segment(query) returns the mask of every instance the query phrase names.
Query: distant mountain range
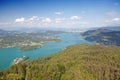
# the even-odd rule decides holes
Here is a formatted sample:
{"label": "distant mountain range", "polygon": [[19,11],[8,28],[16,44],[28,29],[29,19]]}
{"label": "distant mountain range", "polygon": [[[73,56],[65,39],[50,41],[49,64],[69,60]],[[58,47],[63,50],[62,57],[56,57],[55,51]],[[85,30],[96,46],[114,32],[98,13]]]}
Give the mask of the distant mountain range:
{"label": "distant mountain range", "polygon": [[[116,45],[120,46],[120,31],[116,31],[115,28],[114,30],[110,30],[111,29],[112,29],[114,28],[109,28],[109,30],[108,29],[99,28],[101,29],[93,30],[89,30],[83,33],[82,34],[82,35],[85,39],[89,41],[93,41],[100,44],[111,45]],[[107,27],[106,26],[106,28],[107,28]]]}
{"label": "distant mountain range", "polygon": [[100,29],[106,29],[116,31],[120,31],[120,26],[112,26],[114,27],[110,26],[112,27],[103,27]]}
{"label": "distant mountain range", "polygon": [[3,35],[1,36],[12,34],[17,33],[17,31],[9,31],[0,29],[0,35]]}
{"label": "distant mountain range", "polygon": [[116,31],[120,31],[120,26],[109,26],[105,27],[97,27],[91,28],[88,30],[92,30],[101,29],[106,29]]}

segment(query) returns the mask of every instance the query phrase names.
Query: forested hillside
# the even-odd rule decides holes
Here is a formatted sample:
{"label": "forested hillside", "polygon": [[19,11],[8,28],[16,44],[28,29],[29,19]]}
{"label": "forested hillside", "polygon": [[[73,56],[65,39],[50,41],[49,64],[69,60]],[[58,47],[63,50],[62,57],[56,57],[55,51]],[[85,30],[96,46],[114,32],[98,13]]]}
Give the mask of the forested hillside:
{"label": "forested hillside", "polygon": [[85,37],[83,38],[89,41],[93,41],[100,44],[111,45],[115,45],[120,46],[120,31],[114,31],[106,29],[99,29],[95,30],[89,30],[81,34],[83,35],[81,36]]}
{"label": "forested hillside", "polygon": [[36,59],[20,63],[0,72],[0,80],[120,80],[120,47],[116,46],[95,45],[81,44],[75,44],[77,45],[70,46],[63,50],[55,54],[51,55],[47,57]]}

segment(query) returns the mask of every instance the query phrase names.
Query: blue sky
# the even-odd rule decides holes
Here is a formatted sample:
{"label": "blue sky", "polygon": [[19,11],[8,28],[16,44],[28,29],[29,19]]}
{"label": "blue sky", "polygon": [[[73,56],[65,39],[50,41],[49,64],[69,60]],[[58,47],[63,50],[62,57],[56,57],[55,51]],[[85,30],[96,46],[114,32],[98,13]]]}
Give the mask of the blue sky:
{"label": "blue sky", "polygon": [[119,26],[120,24],[120,0],[0,0],[0,28],[15,28],[24,27],[28,28],[35,27],[60,27],[64,28],[64,27],[68,28],[72,28],[74,27],[78,28],[79,27],[94,27],[113,26]]}

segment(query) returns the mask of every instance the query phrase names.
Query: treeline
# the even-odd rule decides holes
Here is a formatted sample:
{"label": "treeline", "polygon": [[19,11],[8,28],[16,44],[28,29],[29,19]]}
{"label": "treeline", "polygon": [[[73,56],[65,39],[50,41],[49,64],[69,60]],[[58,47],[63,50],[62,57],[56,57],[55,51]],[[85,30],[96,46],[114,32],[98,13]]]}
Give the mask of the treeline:
{"label": "treeline", "polygon": [[120,80],[120,47],[116,46],[95,45],[81,44],[82,45],[77,44],[77,45],[70,46],[65,49],[64,50],[52,55],[48,56],[49,57],[40,58],[28,61],[14,65],[7,69],[0,72],[0,80]]}

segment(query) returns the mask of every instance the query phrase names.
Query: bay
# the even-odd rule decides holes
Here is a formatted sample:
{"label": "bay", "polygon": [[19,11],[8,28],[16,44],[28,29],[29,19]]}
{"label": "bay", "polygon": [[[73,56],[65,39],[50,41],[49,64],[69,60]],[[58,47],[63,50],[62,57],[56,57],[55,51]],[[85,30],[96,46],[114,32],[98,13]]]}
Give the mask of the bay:
{"label": "bay", "polygon": [[8,48],[0,49],[0,70],[2,70],[6,68],[10,67],[10,66],[12,62],[15,58],[24,56],[24,55],[29,57],[29,59],[39,58],[40,57],[47,56],[51,54],[55,53],[63,49],[68,46],[75,44],[81,44],[85,43],[89,44],[93,44],[95,43],[84,40],[80,34],[76,33],[64,33],[59,35],[61,39],[61,41],[59,42],[50,42],[46,44],[40,48],[32,50],[24,51],[19,51],[19,47]]}

